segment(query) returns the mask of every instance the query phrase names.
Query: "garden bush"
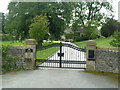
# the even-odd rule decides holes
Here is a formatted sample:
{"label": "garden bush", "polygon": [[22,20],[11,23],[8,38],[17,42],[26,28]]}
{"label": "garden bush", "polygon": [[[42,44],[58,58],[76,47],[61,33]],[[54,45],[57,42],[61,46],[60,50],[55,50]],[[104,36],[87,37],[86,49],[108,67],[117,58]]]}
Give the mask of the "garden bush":
{"label": "garden bush", "polygon": [[115,47],[120,47],[120,32],[115,32],[114,35],[114,40],[111,41],[110,44],[111,45]]}
{"label": "garden bush", "polygon": [[16,60],[17,62],[18,57],[14,56],[15,57],[11,56],[8,56],[8,51],[10,47],[11,46],[6,46],[2,45],[2,47],[0,49],[2,49],[2,71],[4,72],[13,70],[17,69]]}
{"label": "garden bush", "polygon": [[2,41],[9,41],[13,40],[13,36],[9,34],[1,34],[0,36]]}

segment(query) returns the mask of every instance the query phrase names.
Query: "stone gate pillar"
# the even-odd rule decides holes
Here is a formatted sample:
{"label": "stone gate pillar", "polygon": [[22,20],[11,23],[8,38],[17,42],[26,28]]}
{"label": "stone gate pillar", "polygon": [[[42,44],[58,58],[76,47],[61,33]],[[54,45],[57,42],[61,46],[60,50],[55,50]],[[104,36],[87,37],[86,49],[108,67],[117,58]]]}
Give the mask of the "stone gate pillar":
{"label": "stone gate pillar", "polygon": [[95,64],[96,56],[95,58],[96,52],[96,42],[93,40],[89,40],[87,43],[87,54],[86,58],[87,56],[86,65],[86,71],[95,71]]}
{"label": "stone gate pillar", "polygon": [[35,62],[36,58],[36,40],[34,39],[28,39],[26,40],[25,51],[25,64],[24,68],[26,69],[33,70],[36,68]]}

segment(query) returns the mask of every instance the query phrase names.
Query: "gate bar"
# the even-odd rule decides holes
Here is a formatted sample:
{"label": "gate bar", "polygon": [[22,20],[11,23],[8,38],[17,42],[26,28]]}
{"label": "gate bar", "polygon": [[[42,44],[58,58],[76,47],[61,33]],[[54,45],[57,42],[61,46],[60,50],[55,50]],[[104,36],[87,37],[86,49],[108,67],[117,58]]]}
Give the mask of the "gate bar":
{"label": "gate bar", "polygon": [[61,55],[62,51],[62,42],[60,42],[60,69],[62,67],[61,63],[62,57]]}

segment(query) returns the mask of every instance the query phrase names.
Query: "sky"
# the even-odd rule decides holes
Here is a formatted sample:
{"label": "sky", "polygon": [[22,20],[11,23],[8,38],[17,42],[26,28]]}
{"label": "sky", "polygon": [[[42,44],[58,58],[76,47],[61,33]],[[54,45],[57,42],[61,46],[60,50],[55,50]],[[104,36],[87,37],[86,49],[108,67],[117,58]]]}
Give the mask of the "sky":
{"label": "sky", "polygon": [[[8,12],[7,7],[9,3],[11,0],[0,0],[0,12],[7,13]],[[120,0],[113,0],[112,7],[113,5],[113,10],[115,11],[114,14],[115,15],[114,19],[118,20],[118,3]]]}

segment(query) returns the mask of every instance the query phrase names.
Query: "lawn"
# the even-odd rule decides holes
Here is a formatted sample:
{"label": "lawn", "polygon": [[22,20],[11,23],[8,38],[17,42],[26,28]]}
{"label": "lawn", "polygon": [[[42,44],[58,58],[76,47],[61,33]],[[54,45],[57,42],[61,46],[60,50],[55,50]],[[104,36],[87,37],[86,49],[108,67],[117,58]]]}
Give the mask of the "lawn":
{"label": "lawn", "polygon": [[[95,40],[97,44],[97,46],[101,46],[102,48],[102,46],[107,47],[114,47],[109,44],[113,39],[113,37],[109,37],[107,38],[103,38],[95,39]],[[0,41],[0,45],[25,45],[25,41],[20,42],[18,41]],[[85,47],[86,46],[86,42],[88,41],[81,41],[79,42],[75,42],[74,44],[78,45],[80,47]],[[51,42],[45,42],[41,44],[44,46],[51,44],[54,44]]]}
{"label": "lawn", "polygon": [[52,47],[44,50],[38,51],[37,50],[36,59],[45,59],[52,55],[54,53],[59,50],[59,47]]}
{"label": "lawn", "polygon": [[[111,37],[107,37],[109,38],[103,38],[95,39],[95,40],[97,44],[97,46],[104,47],[114,47],[110,45],[110,42],[115,38]],[[87,41],[83,41],[79,42],[75,42],[74,44],[75,44],[82,48],[82,47],[86,47]]]}
{"label": "lawn", "polygon": [[[16,41],[0,41],[0,45],[25,45],[25,41],[20,41],[22,42]],[[42,43],[43,46],[47,46],[48,45],[53,44],[53,42],[46,42]]]}
{"label": "lawn", "polygon": [[0,45],[25,45],[25,41],[20,41],[22,42],[16,41],[0,41]]}

